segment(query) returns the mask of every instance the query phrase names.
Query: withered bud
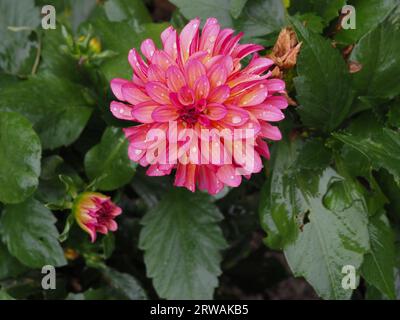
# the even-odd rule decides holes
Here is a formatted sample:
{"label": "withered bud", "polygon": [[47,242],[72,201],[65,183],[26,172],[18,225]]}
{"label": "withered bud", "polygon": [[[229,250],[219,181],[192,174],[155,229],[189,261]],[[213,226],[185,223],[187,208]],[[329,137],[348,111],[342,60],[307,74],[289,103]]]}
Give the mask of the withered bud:
{"label": "withered bud", "polygon": [[282,29],[274,46],[270,55],[266,56],[273,60],[277,66],[281,69],[289,69],[293,68],[296,64],[298,55],[302,44],[298,42],[295,32],[291,28],[287,27]]}

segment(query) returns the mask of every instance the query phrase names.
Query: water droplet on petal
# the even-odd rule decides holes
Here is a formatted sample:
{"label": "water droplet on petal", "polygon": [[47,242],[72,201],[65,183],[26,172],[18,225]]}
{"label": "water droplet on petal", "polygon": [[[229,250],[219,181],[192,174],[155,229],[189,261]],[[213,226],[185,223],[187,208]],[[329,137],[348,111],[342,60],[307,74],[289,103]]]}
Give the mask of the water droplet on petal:
{"label": "water droplet on petal", "polygon": [[234,116],[232,119],[232,123],[235,124],[237,124],[241,122],[242,121],[241,117],[237,116]]}

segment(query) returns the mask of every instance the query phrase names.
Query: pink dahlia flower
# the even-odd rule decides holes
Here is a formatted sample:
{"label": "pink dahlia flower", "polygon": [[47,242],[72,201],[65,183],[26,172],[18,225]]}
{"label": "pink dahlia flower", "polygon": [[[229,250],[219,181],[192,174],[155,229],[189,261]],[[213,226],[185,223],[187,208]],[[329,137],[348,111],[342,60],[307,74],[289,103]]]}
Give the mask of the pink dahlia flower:
{"label": "pink dahlia flower", "polygon": [[[254,44],[239,44],[242,34],[234,35],[233,29],[221,29],[216,18],[209,18],[200,33],[200,19],[193,19],[185,26],[179,35],[171,26],[161,34],[163,49],[158,49],[150,38],[142,42],[141,49],[144,59],[135,48],[129,52],[128,60],[133,69],[133,80],[115,79],[111,80],[111,88],[118,101],[111,102],[111,111],[116,118],[142,123],[124,130],[126,136],[129,141],[129,158],[143,166],[148,167],[147,174],[151,176],[169,175],[176,168],[175,185],[185,187],[192,191],[198,188],[215,195],[225,186],[237,187],[241,183],[243,175],[246,179],[263,168],[260,155],[269,158],[268,144],[264,139],[281,140],[279,128],[269,123],[279,121],[284,118],[282,111],[288,105],[285,96],[285,84],[282,80],[272,78],[269,70],[274,62],[257,54],[264,47]],[[242,60],[249,55],[253,55],[247,65]]]}
{"label": "pink dahlia flower", "polygon": [[114,220],[116,216],[120,215],[122,212],[121,208],[114,204],[109,197],[97,192],[84,192],[75,199],[72,210],[76,220],[80,227],[90,235],[92,242],[95,242],[97,235],[97,231],[103,234],[107,234],[110,231],[117,231],[117,224]]}

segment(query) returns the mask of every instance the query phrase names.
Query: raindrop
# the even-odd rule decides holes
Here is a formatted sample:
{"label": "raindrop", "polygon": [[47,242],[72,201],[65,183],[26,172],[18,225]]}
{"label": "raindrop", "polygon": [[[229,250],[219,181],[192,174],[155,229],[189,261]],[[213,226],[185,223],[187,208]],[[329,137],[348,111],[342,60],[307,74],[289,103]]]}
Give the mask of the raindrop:
{"label": "raindrop", "polygon": [[241,122],[242,121],[241,117],[237,116],[234,116],[232,119],[232,123],[235,124],[237,124]]}

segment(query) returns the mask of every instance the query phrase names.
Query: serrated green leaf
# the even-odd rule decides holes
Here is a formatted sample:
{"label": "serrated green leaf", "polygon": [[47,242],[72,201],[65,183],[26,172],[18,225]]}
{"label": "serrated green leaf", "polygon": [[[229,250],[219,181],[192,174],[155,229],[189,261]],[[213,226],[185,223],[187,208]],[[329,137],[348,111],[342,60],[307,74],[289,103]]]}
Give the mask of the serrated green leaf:
{"label": "serrated green leaf", "polygon": [[96,186],[99,190],[114,190],[128,183],[133,176],[137,165],[130,160],[128,156],[128,142],[120,128],[109,127],[105,130],[100,143],[89,150],[85,157],[85,170],[89,178],[93,180],[98,179]]}
{"label": "serrated green leaf", "polygon": [[125,299],[132,300],[143,300],[147,299],[147,295],[143,289],[134,277],[129,274],[120,272],[111,268],[106,268],[103,273],[107,280],[110,287],[119,295]]}
{"label": "serrated green leaf", "polygon": [[217,1],[211,0],[200,0],[196,1],[186,0],[171,0],[170,2],[177,6],[182,14],[188,19],[192,19],[198,17],[204,21],[209,17],[213,17],[217,18],[222,27],[233,27],[233,20],[230,14],[231,0],[221,0]]}
{"label": "serrated green leaf", "polygon": [[347,67],[339,51],[332,47],[329,41],[321,36],[312,32],[307,29],[298,21],[292,20],[293,24],[300,39],[303,43],[302,50],[298,58],[297,65],[298,77],[294,78],[294,82],[297,93],[297,98],[300,104],[298,111],[304,124],[308,126],[317,128],[323,131],[329,132],[338,127],[349,114],[351,104],[353,96],[351,90],[351,82]]}
{"label": "serrated green leaf", "polygon": [[309,194],[315,193],[318,189],[318,180],[321,174],[329,165],[331,158],[330,152],[324,145],[322,140],[314,138],[303,143],[299,140],[291,141],[285,140],[275,147],[272,154],[271,164],[272,172],[261,192],[260,211],[262,226],[267,233],[266,244],[272,248],[277,249],[281,249],[289,243],[295,240],[302,225],[302,221],[308,209],[308,205],[305,197]]}
{"label": "serrated green leaf", "polygon": [[373,98],[393,98],[400,93],[400,83],[397,79],[400,72],[400,59],[397,57],[400,50],[400,20],[397,20],[388,18],[374,29],[363,37],[355,47],[349,59],[360,63],[362,67],[361,70],[353,75],[353,84],[358,96]]}
{"label": "serrated green leaf", "polygon": [[302,197],[296,188],[294,174],[291,167],[297,156],[298,152],[299,144],[283,141],[273,149],[271,163],[272,171],[271,175],[267,180],[261,192],[259,212],[260,212],[261,224],[263,228],[267,233],[266,244],[274,249],[281,249],[288,243],[295,240],[299,231],[298,215],[302,214]]}
{"label": "serrated green leaf", "polygon": [[322,33],[324,28],[324,23],[323,19],[319,16],[313,13],[307,13],[301,14],[297,13],[294,17],[303,23],[309,29],[313,32],[318,33]]}
{"label": "serrated green leaf", "polygon": [[346,194],[346,181],[340,180],[339,176],[331,169],[327,169],[320,180],[318,192],[306,198],[309,209],[308,221],[296,241],[288,244],[284,251],[290,267],[296,276],[303,276],[314,288],[320,297],[327,299],[350,299],[353,290],[347,290],[342,287],[343,274],[341,273],[343,266],[352,265],[357,271],[363,260],[363,256],[369,249],[369,241],[367,225],[367,210],[360,199],[353,199],[351,206],[348,199],[343,199],[342,195]]}
{"label": "serrated green leaf", "polygon": [[246,38],[264,36],[280,30],[285,24],[285,9],[282,0],[248,0],[239,18],[234,23],[234,27],[238,30],[243,31]]}
{"label": "serrated green leaf", "polygon": [[9,253],[7,248],[4,244],[0,243],[0,280],[6,279],[9,278],[13,278],[19,275],[27,270],[27,268],[23,265],[14,257]]}
{"label": "serrated green leaf", "polygon": [[218,223],[222,219],[222,215],[211,201],[208,195],[201,193],[192,193],[184,189],[175,189],[170,191],[156,207],[145,215],[142,221],[143,227],[140,234],[139,246],[144,252],[144,258],[148,277],[152,278],[154,287],[161,298],[174,299],[212,299],[214,290],[218,284],[218,276],[222,273],[220,268],[221,256],[220,251],[227,246]]}
{"label": "serrated green leaf", "polygon": [[51,77],[35,77],[18,83],[3,90],[0,102],[0,111],[12,111],[21,113],[31,121],[35,130],[39,135],[44,149],[53,149],[65,145],[69,145],[77,139],[85,126],[91,114],[92,110],[88,107],[83,95],[81,87],[61,78]]}
{"label": "serrated green leaf", "polygon": [[39,138],[32,128],[31,124],[25,117],[13,112],[0,112],[0,201],[6,203],[17,203],[22,201],[31,195],[36,189],[40,172],[41,147]]}
{"label": "serrated green leaf", "polygon": [[395,181],[392,175],[387,171],[381,168],[376,175],[377,181],[384,194],[388,198],[388,203],[386,207],[388,213],[396,217],[400,217],[400,196],[399,198],[400,191],[400,187]]}
{"label": "serrated green leaf", "polygon": [[373,134],[369,137],[367,136],[362,138],[349,134],[334,134],[335,137],[360,152],[367,157],[375,168],[383,168],[389,171],[394,177],[397,183],[400,184],[400,133],[384,127],[382,130]]}
{"label": "serrated green leaf", "polygon": [[[365,176],[363,177],[369,177],[372,168],[369,159],[363,154],[346,144],[345,143],[341,149],[340,154],[342,158],[346,165],[347,170],[353,178]],[[366,137],[370,137],[373,132],[379,131],[382,125],[378,120],[373,113],[369,112],[364,112],[359,115],[353,119],[345,131],[358,138],[359,139],[362,139]]]}
{"label": "serrated green leaf", "polygon": [[104,9],[107,16],[108,20],[115,22],[117,22],[125,20],[129,20],[133,18],[139,23],[148,23],[152,21],[151,17],[143,1],[139,0],[109,0],[104,3]]}
{"label": "serrated green leaf", "polygon": [[318,138],[313,138],[306,141],[301,149],[298,154],[295,166],[302,169],[322,170],[329,166],[332,156],[331,152],[325,145],[323,140]]}
{"label": "serrated green leaf", "polygon": [[230,8],[230,12],[233,18],[238,18],[242,12],[242,11],[248,0],[231,0]]}
{"label": "serrated green leaf", "polygon": [[[171,2],[176,5],[187,19],[192,19],[199,16],[204,22],[208,17],[213,17],[217,18],[222,27],[231,27],[244,32],[244,37],[249,38],[263,36],[279,30],[285,25],[285,9],[282,0],[247,0],[245,5],[240,9],[239,3],[235,0],[222,0],[217,2],[212,0],[200,0],[195,2],[188,0],[172,0]],[[231,15],[233,9],[234,16]],[[242,12],[238,15],[239,10]]]}
{"label": "serrated green leaf", "polygon": [[396,299],[395,285],[395,280],[394,273],[396,264],[395,257],[394,234],[387,219],[383,214],[379,216],[375,216],[370,219],[368,230],[371,244],[371,252],[365,255],[362,267],[362,274],[366,281],[378,289],[390,299]]}
{"label": "serrated green leaf", "polygon": [[357,42],[360,38],[374,28],[382,21],[387,17],[389,13],[393,11],[398,2],[397,0],[352,0],[350,4],[356,9],[356,29],[341,29],[335,37],[335,40],[342,43],[349,44]]}
{"label": "serrated green leaf", "polygon": [[62,266],[66,264],[66,262],[63,251],[58,241],[58,232],[55,226],[56,219],[51,212],[39,202],[31,198],[22,203],[14,205],[6,205],[3,211],[0,221],[0,233],[8,248],[9,252],[21,262],[26,265],[33,268],[41,268],[45,265]]}
{"label": "serrated green leaf", "polygon": [[347,2],[344,0],[304,0],[300,1],[292,1],[290,7],[290,12],[293,13],[299,12],[304,14],[305,13],[314,13],[318,15],[324,19],[324,23],[327,24],[333,19],[338,16],[341,9]]}

